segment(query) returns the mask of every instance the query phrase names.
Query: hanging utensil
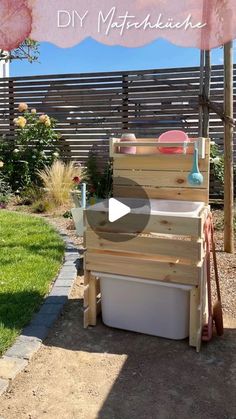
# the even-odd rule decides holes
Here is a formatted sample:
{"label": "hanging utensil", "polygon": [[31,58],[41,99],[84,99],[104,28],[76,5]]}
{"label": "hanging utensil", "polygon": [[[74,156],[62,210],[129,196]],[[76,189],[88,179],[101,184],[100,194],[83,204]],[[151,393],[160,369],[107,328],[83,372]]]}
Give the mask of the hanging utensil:
{"label": "hanging utensil", "polygon": [[193,165],[192,170],[188,176],[188,181],[191,185],[196,186],[197,186],[202,184],[204,179],[202,174],[200,173],[198,163],[198,147],[196,143],[195,144],[193,159]]}

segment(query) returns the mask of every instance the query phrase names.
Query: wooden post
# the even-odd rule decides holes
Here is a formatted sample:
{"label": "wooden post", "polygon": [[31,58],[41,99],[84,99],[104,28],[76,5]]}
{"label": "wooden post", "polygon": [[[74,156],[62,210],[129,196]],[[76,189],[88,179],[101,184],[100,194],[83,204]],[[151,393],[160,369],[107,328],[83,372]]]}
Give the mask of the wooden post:
{"label": "wooden post", "polygon": [[[203,96],[205,101],[208,101],[210,97],[210,92],[211,72],[211,56],[210,49],[209,51],[205,51],[205,70],[204,77]],[[208,138],[209,138],[209,108],[207,104],[204,104],[203,109],[203,127],[202,131],[203,133],[203,137]]]}
{"label": "wooden post", "polygon": [[[200,100],[206,102],[209,100],[210,96],[211,68],[211,62],[210,51],[203,51],[202,49],[200,60],[200,89],[199,87]],[[209,136],[209,108],[207,103],[200,103],[199,110],[199,137],[203,137],[208,138]]]}
{"label": "wooden post", "polygon": [[233,167],[233,43],[230,41],[224,45],[224,90],[225,94],[224,99],[224,110],[226,118],[224,125],[224,248],[225,252],[232,253],[234,252],[234,228],[233,224],[234,210],[234,190]]}
{"label": "wooden post", "polygon": [[[200,101],[203,101],[202,100],[203,96],[204,78],[205,59],[205,57],[204,50],[201,50],[200,53],[200,72],[199,89],[199,93]],[[201,102],[200,102],[199,107],[199,130],[198,135],[199,137],[203,137],[203,106]]]}
{"label": "wooden post", "polygon": [[128,131],[128,113],[129,109],[128,96],[128,77],[127,75],[123,75],[122,78],[122,132],[124,132]]}
{"label": "wooden post", "polygon": [[15,110],[14,91],[14,83],[13,79],[10,79],[9,82],[9,139],[10,141],[14,141],[15,131],[14,120],[15,114]]}
{"label": "wooden post", "polygon": [[[203,27],[201,31],[201,40],[200,63],[200,80],[199,93],[200,97],[199,116],[199,137],[209,137],[206,135],[206,131],[209,130],[209,111],[207,105],[201,101],[206,101],[207,98],[209,98],[210,88],[210,51],[208,51],[208,46],[206,42],[208,36],[206,31],[208,25]],[[207,23],[210,19],[211,10],[209,8],[209,2],[202,2],[202,21]]]}

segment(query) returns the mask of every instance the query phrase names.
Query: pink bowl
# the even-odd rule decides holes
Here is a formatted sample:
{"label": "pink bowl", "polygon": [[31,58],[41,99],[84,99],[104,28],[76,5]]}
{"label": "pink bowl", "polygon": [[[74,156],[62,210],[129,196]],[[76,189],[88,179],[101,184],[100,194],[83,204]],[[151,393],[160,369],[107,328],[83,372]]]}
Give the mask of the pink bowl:
{"label": "pink bowl", "polygon": [[[159,137],[158,141],[161,142],[173,143],[185,142],[189,142],[189,140],[188,136],[185,132],[178,130],[171,130],[173,131],[168,131],[164,133]],[[160,152],[160,153],[169,154],[182,154],[183,152],[183,147],[158,147]]]}

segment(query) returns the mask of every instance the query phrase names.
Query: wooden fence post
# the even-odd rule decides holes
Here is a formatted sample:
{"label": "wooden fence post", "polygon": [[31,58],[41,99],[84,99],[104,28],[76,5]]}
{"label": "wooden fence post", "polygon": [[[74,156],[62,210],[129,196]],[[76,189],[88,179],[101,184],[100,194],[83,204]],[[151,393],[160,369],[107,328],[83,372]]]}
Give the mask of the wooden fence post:
{"label": "wooden fence post", "polygon": [[[209,51],[205,51],[205,72],[204,79],[203,94],[204,100],[205,102],[209,101],[210,97],[210,93],[211,75],[211,54],[210,49]],[[203,110],[203,137],[208,138],[209,136],[209,108],[207,103],[204,103]]]}
{"label": "wooden fence post", "polygon": [[129,93],[128,84],[128,77],[127,75],[123,75],[122,78],[122,131],[124,132],[128,130],[128,118],[129,104],[128,97]]}
{"label": "wooden fence post", "polygon": [[9,137],[10,141],[14,141],[15,131],[14,121],[15,115],[15,111],[14,90],[14,82],[11,78],[9,81]]}
{"label": "wooden fence post", "polygon": [[224,81],[225,85],[224,94],[224,110],[226,118],[224,124],[224,200],[224,248],[225,252],[232,253],[234,252],[234,191],[233,164],[233,133],[234,129],[233,122],[233,43],[230,41],[224,45]]}

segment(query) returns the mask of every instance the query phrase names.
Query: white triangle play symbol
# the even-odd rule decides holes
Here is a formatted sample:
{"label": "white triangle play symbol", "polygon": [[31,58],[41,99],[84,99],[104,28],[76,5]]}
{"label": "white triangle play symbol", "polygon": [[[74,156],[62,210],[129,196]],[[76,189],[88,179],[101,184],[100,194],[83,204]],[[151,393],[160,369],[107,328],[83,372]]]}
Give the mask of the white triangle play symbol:
{"label": "white triangle play symbol", "polygon": [[109,201],[109,220],[110,222],[114,222],[119,219],[130,213],[131,211],[130,207],[122,203],[114,198],[110,198]]}

